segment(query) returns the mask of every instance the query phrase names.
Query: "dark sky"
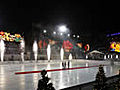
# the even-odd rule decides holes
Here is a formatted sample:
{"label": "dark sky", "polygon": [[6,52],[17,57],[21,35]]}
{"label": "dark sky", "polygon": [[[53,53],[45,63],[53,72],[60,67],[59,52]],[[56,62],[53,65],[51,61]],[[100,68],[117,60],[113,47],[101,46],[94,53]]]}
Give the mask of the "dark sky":
{"label": "dark sky", "polygon": [[17,33],[23,33],[23,31],[26,38],[29,39],[28,36],[30,36],[30,33],[32,29],[32,23],[37,23],[42,24],[45,26],[51,25],[55,26],[60,24],[64,24],[68,26],[68,27],[73,33],[77,33],[81,34],[82,33],[86,35],[88,33],[92,35],[92,39],[93,38],[97,37],[100,38],[102,37],[101,35],[108,33],[115,33],[120,31],[120,16],[119,12],[120,7],[119,2],[113,1],[107,1],[103,2],[99,0],[98,2],[97,0],[93,1],[89,0],[89,1],[84,0],[78,1],[80,2],[73,0],[63,0],[65,1],[59,0],[41,0],[35,4],[33,4],[34,2],[33,0],[31,4],[33,5],[27,6],[30,3],[28,2],[25,4],[23,4],[22,0],[18,2],[17,0],[13,0],[6,3],[7,2],[0,3],[0,25],[6,26],[5,27],[7,31],[11,31]]}
{"label": "dark sky", "polygon": [[63,23],[67,25],[70,29],[71,30],[75,32],[93,33],[97,34],[102,33],[112,33],[120,31],[120,22],[119,6],[118,2],[108,2],[94,1],[82,1],[78,2],[76,1],[72,2],[69,0],[69,2],[65,0],[65,1],[61,2],[63,1],[50,2],[46,3],[41,1],[40,4],[40,6],[36,8],[32,8],[32,22],[37,22],[45,24],[52,24],[57,25]]}

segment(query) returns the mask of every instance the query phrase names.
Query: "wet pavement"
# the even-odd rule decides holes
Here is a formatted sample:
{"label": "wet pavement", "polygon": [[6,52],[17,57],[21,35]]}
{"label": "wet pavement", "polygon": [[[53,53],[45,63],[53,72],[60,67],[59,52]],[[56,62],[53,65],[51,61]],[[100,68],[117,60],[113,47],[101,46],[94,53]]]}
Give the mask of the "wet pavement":
{"label": "wet pavement", "polygon": [[[61,69],[62,67],[61,62],[57,62],[51,61],[53,62],[44,62],[34,63],[16,64],[8,64],[0,65],[0,90],[36,90],[37,88],[38,80],[41,78],[40,73],[23,74],[15,75],[15,72],[24,71],[34,71],[46,69],[48,70],[53,69]],[[62,89],[68,87],[85,83],[96,80],[95,79],[96,74],[98,71],[98,67],[92,67],[90,68],[77,69],[71,70],[60,71],[48,72],[48,77],[50,77],[54,87],[55,87],[56,90]],[[109,61],[100,61],[82,60],[73,60],[75,61],[71,61],[70,65],[71,69],[73,67],[81,67],[97,65],[103,64],[108,66],[104,66],[104,70],[106,74],[107,78],[108,77],[118,74],[118,70],[120,69],[120,65],[119,64],[111,66]]]}

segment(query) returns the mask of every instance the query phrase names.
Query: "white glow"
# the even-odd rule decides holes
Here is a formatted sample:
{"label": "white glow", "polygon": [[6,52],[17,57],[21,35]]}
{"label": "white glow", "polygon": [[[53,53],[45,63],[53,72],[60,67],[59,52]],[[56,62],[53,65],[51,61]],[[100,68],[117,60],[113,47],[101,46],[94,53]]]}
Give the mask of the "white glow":
{"label": "white glow", "polygon": [[75,35],[72,36],[75,37]]}
{"label": "white glow", "polygon": [[106,59],[106,55],[104,55],[104,59]]}
{"label": "white glow", "polygon": [[77,35],[77,39],[78,38],[81,36]]}
{"label": "white glow", "polygon": [[86,63],[86,67],[90,66],[88,65],[90,64]]}
{"label": "white glow", "polygon": [[45,33],[48,31],[44,30],[42,31]]}
{"label": "white glow", "polygon": [[21,58],[24,63],[24,55],[25,43],[23,39],[20,44],[21,54]]}
{"label": "white glow", "polygon": [[59,27],[60,32],[66,32],[67,31],[67,27],[64,25],[60,26]]}
{"label": "white glow", "polygon": [[86,55],[86,59],[88,59],[88,55]]}
{"label": "white glow", "polygon": [[3,40],[1,40],[0,43],[0,48],[1,58],[1,62],[5,61],[4,60],[4,55],[5,49],[5,45]]}
{"label": "white glow", "polygon": [[111,57],[112,58],[113,58],[112,54]]}
{"label": "white glow", "polygon": [[108,59],[110,57],[108,54]]}
{"label": "white glow", "polygon": [[64,49],[62,47],[60,51],[61,60],[65,59],[64,58]]}
{"label": "white glow", "polygon": [[63,34],[64,33],[60,33],[61,37]]}
{"label": "white glow", "polygon": [[51,51],[50,43],[49,45],[48,43],[47,49],[47,53],[48,61],[50,61]]}
{"label": "white glow", "polygon": [[72,60],[72,54],[70,52],[69,56],[69,60]]}
{"label": "white glow", "polygon": [[70,37],[70,34],[68,34],[68,37]]}
{"label": "white glow", "polygon": [[56,32],[53,32],[53,34],[56,34]]}
{"label": "white glow", "polygon": [[35,40],[33,44],[33,49],[35,61],[37,61],[37,57],[38,49],[37,42]]}
{"label": "white glow", "polygon": [[116,55],[117,60],[118,59],[118,55]]}

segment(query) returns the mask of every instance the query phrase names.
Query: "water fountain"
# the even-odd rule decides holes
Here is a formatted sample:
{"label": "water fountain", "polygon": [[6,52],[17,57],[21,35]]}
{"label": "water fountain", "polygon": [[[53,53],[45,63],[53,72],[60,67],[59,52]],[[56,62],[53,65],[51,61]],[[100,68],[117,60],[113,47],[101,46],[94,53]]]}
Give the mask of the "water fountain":
{"label": "water fountain", "polygon": [[86,59],[88,59],[88,55],[86,55]]}
{"label": "water fountain", "polygon": [[24,40],[22,40],[20,44],[21,53],[21,57],[23,63],[24,61],[24,56],[25,44]]}
{"label": "water fountain", "polygon": [[4,55],[5,49],[5,45],[3,40],[1,40],[0,43],[0,50],[1,58],[1,62],[5,61],[4,60]]}
{"label": "water fountain", "polygon": [[49,45],[48,43],[47,49],[47,53],[48,61],[50,61],[51,51],[50,43]]}
{"label": "water fountain", "polygon": [[33,49],[35,61],[37,61],[38,49],[37,41],[34,41],[33,45]]}
{"label": "water fountain", "polygon": [[60,51],[61,60],[65,59],[64,58],[64,49],[62,47]]}
{"label": "water fountain", "polygon": [[72,60],[72,54],[70,52],[69,56],[69,60]]}
{"label": "water fountain", "polygon": [[113,55],[111,55],[111,60],[113,57]]}
{"label": "water fountain", "polygon": [[104,59],[106,59],[106,55],[104,55]]}
{"label": "water fountain", "polygon": [[118,55],[116,55],[116,59],[118,59]]}

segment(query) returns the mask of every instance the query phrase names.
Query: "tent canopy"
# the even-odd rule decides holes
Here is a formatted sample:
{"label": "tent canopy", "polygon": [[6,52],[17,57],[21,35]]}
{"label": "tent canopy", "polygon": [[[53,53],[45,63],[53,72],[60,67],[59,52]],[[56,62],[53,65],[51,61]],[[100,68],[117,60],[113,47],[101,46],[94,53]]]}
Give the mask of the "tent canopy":
{"label": "tent canopy", "polygon": [[95,54],[93,53],[101,54],[105,54],[101,52],[96,50],[92,50],[94,51],[89,52],[89,54]]}

